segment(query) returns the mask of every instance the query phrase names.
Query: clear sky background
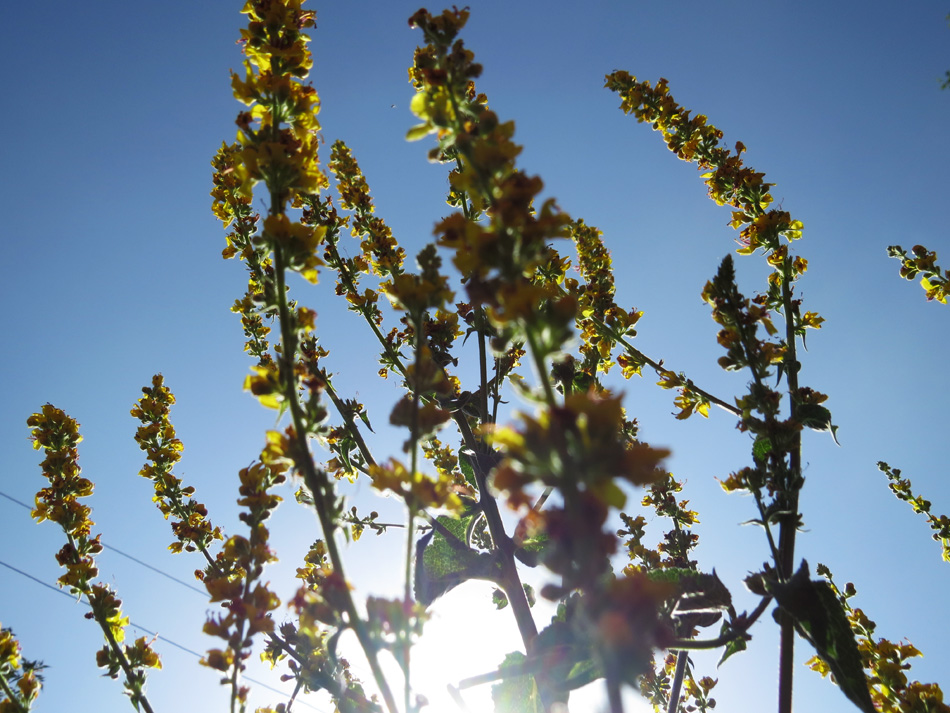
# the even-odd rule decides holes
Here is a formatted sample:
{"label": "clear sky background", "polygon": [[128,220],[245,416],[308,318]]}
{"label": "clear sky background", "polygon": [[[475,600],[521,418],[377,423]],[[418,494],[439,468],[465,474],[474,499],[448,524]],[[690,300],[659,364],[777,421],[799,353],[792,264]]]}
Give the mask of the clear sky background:
{"label": "clear sky background", "polygon": [[[746,376],[719,370],[716,328],[699,296],[723,256],[736,248],[729,212],[710,201],[696,169],[670,155],[659,135],[619,111],[617,97],[602,88],[604,74],[618,68],[652,80],[668,77],[674,98],[748,146],[747,161],[776,185],[772,194],[806,229],[796,248],[810,263],[799,289],[807,307],[827,318],[823,330],[809,333],[802,382],[828,394],[841,447],[826,434],[805,434],[802,557],[829,565],[841,583],[855,581],[861,605],[888,639],[907,637],[926,655],[915,662],[915,677],[949,685],[946,602],[950,572],[924,521],[892,496],[874,463],[882,459],[903,470],[941,513],[949,512],[947,413],[950,307],[926,303],[920,286],[901,280],[885,246],[925,244],[949,263],[950,92],[938,87],[950,61],[946,2],[591,2],[475,1],[464,39],[486,68],[478,84],[501,119],[515,119],[523,170],[540,175],[565,211],[603,229],[617,271],[618,303],[645,310],[636,346],[725,399],[743,392]],[[187,582],[200,560],[165,551],[173,535],[151,502],[129,410],[154,373],[161,371],[180,402],[171,415],[186,448],[178,474],[196,487],[214,522],[238,533],[236,472],[256,457],[274,417],[239,388],[249,366],[237,317],[227,311],[246,283],[239,264],[220,260],[224,232],[210,213],[211,156],[235,131],[228,68],[239,69],[240,2],[51,2],[11,4],[0,27],[0,58],[6,70],[0,126],[0,233],[4,250],[0,491],[27,504],[43,484],[24,420],[49,400],[82,423],[81,466],[96,485],[93,516],[105,542]],[[325,106],[320,116],[327,145],[343,138],[362,165],[380,214],[412,255],[428,240],[445,207],[446,170],[425,160],[429,144],[406,144],[412,89],[405,74],[421,36],[405,23],[419,1],[346,2],[317,3],[313,81]],[[699,566],[716,570],[743,610],[755,605],[740,580],[768,558],[763,533],[738,524],[756,516],[752,500],[723,494],[716,481],[749,462],[749,442],[723,410],[683,423],[671,418],[672,398],[648,377],[619,385],[646,441],[674,449],[670,465],[701,517]],[[0,566],[0,622],[15,629],[27,656],[50,664],[37,711],[129,711],[119,683],[100,678],[93,659],[102,635],[70,599]],[[216,644],[200,631],[208,605],[185,587],[108,550],[99,559],[102,579],[115,585],[133,621],[199,653]],[[374,424],[384,424],[395,392],[376,378],[376,350],[356,318],[334,299],[329,274],[321,285],[295,294],[319,312],[318,329],[342,394],[367,401]],[[446,596],[433,628],[465,640],[454,680],[488,670],[516,645],[509,611],[492,616],[486,587]],[[770,710],[776,705],[777,628],[764,616],[746,653],[722,666],[699,657],[697,673],[718,676],[721,711]],[[149,693],[156,710],[225,710],[226,692],[192,655],[159,641],[166,669],[150,676]],[[33,525],[25,509],[0,496],[0,560],[50,584],[62,535],[54,525]],[[398,592],[403,536],[398,532],[349,547],[350,573],[360,596]],[[267,573],[283,598],[292,595],[294,566],[318,533],[314,516],[293,503],[289,487],[271,528],[281,562]],[[848,710],[843,694],[801,666],[797,673],[797,710]],[[738,259],[740,284],[749,294],[763,284],[762,259]],[[351,491],[354,504],[399,518],[396,502],[375,503],[365,481]],[[423,673],[451,654],[441,637],[419,653]],[[379,428],[376,455],[395,453],[398,440]],[[257,687],[253,706],[282,700]]]}

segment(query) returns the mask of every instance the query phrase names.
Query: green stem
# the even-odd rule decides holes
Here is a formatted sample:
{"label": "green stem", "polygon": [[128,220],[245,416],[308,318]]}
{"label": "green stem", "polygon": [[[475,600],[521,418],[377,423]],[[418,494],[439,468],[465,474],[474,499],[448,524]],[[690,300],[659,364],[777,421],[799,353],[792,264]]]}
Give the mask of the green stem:
{"label": "green stem", "polygon": [[[231,689],[230,702],[231,713],[236,713],[236,705],[238,701],[242,655],[244,647],[246,618],[242,616],[239,621],[239,630],[232,640],[238,642],[236,647],[234,647],[234,658],[230,680]],[[245,600],[250,590],[251,574],[249,571],[245,577],[242,599]]]}
{"label": "green stem", "polygon": [[[795,542],[799,519],[798,514],[799,493],[801,485],[801,433],[796,432],[789,454],[789,480],[786,484],[787,503],[785,509],[789,513],[782,522],[779,535],[780,577],[789,578],[795,567]],[[786,357],[784,361],[790,406],[790,419],[795,420],[797,416],[796,396],[798,389],[798,373],[800,366],[797,359],[797,349],[792,298],[792,290],[789,277],[791,273],[791,257],[786,257],[784,263],[782,294],[786,325]],[[780,611],[780,629],[781,633],[779,669],[779,713],[792,713],[792,700],[794,669],[794,643],[795,639],[794,622],[786,613]]]}
{"label": "green stem", "polygon": [[18,713],[28,713],[29,708],[24,706],[19,697],[14,692],[0,670],[0,687],[6,695],[8,700],[15,706]]}
{"label": "green stem", "polygon": [[[153,713],[150,703],[141,689],[141,682],[137,681],[132,667],[115,638],[108,623],[101,618],[100,614],[95,611],[95,607],[93,607],[94,616],[110,646],[119,661],[126,676],[126,680],[132,693],[131,700],[136,709],[141,706],[145,713]],[[86,595],[89,600],[88,589]]]}
{"label": "green stem", "polygon": [[[328,553],[335,573],[345,581],[342,558],[335,539],[335,524],[330,516],[324,490],[329,485],[325,474],[318,474],[312,460],[303,460],[305,482],[312,493]],[[391,690],[380,665],[375,646],[357,610],[351,594],[347,590],[343,592],[344,602],[344,610],[347,616],[348,623],[353,629],[368,661],[376,683],[390,713],[398,713],[398,708]]]}
{"label": "green stem", "polygon": [[480,378],[480,390],[479,388],[480,401],[479,405],[482,423],[489,424],[488,398],[489,384],[488,386],[487,367],[486,338],[483,330],[478,330],[478,344],[479,356]]}
{"label": "green stem", "polygon": [[761,615],[772,601],[772,596],[764,596],[753,612],[742,620],[742,625],[714,639],[708,640],[684,639],[677,639],[670,643],[670,648],[674,650],[704,650],[715,649],[727,644],[743,636]]}
{"label": "green stem", "polygon": [[[624,347],[627,352],[632,355],[634,359],[649,366],[658,372],[666,371],[662,361],[655,361],[634,347],[622,336],[614,334],[607,325],[596,317],[591,317],[597,326],[607,332],[611,338]],[[728,403],[690,382],[687,388],[723,409],[737,416],[742,417],[742,411],[735,406]]]}
{"label": "green stem", "polygon": [[759,512],[761,521],[763,525],[774,561],[778,563],[780,558],[778,549],[775,542],[762,499],[760,490],[756,488],[753,493]]}
{"label": "green stem", "polygon": [[[405,378],[407,371],[399,358],[398,353],[393,350],[371,315],[365,309],[359,309],[360,312],[382,346],[387,356]],[[339,266],[338,273],[348,293],[358,295],[355,281],[346,268],[335,245],[328,245],[327,250],[331,255],[333,259]]]}
{"label": "green stem", "polygon": [[676,663],[673,680],[671,686],[667,709],[667,713],[676,713],[678,709],[682,686],[688,662],[688,653],[684,650],[678,650],[676,653]]}
{"label": "green stem", "polygon": [[325,386],[325,391],[339,413],[346,423],[349,434],[353,437],[361,454],[368,465],[376,465],[376,462],[357,425],[352,410],[346,407],[345,403],[341,400],[332,385],[325,370],[323,372],[323,378]]}
{"label": "green stem", "polygon": [[544,358],[541,353],[537,338],[531,325],[525,325],[525,332],[526,338],[535,368],[538,373],[538,378],[544,390],[546,402],[549,408],[555,408],[557,404],[555,393],[548,377],[547,370]]}
{"label": "green stem", "polygon": [[[411,499],[406,498],[407,516],[407,537],[405,561],[403,605],[407,611],[413,602],[412,591],[412,565],[415,548],[414,532],[415,506]],[[413,398],[411,425],[410,454],[410,476],[414,479],[418,466],[418,450],[419,430],[418,417],[420,398],[418,383],[408,384],[411,389]],[[404,703],[406,712],[410,711],[411,689],[410,665],[411,645],[408,615],[405,621],[406,629],[403,634]],[[424,336],[424,314],[418,314],[412,321],[415,327],[415,349],[416,379],[418,379]]]}
{"label": "green stem", "polygon": [[508,597],[526,652],[530,655],[534,648],[534,642],[538,633],[516,566],[514,556],[514,544],[505,531],[496,500],[489,492],[487,482],[487,469],[480,460],[480,456],[488,455],[491,451],[477,440],[472,432],[464,414],[457,412],[455,418],[465,444],[472,453],[472,465],[479,493],[479,502],[486,519],[491,537],[495,547],[500,553],[502,571],[499,585]]}
{"label": "green stem", "polygon": [[[309,452],[306,426],[298,398],[293,371],[293,361],[297,350],[296,337],[290,326],[290,318],[286,295],[284,259],[280,245],[274,245],[274,261],[277,299],[283,348],[280,355],[280,370],[295,431],[296,449],[300,455],[295,460],[296,469],[303,472],[305,482],[311,491],[330,559],[335,573],[345,581],[343,562],[335,538],[336,525],[330,511],[332,502],[328,502],[328,490],[332,490],[325,473],[319,476]],[[376,648],[357,610],[352,596],[348,588],[342,588],[344,606],[349,625],[353,627],[387,707],[391,713],[398,713],[398,708],[378,660]],[[272,206],[279,205],[277,196],[272,195]]]}
{"label": "green stem", "polygon": [[[127,688],[132,692],[131,699],[137,710],[140,704],[146,713],[153,713],[151,706],[141,689],[141,682],[136,680],[135,672],[133,668],[113,635],[110,624],[103,618],[102,614],[98,609],[96,600],[92,597],[92,589],[87,579],[83,578],[78,584],[77,588],[86,598],[90,605],[94,619],[101,628],[108,644],[119,663],[126,677]],[[79,548],[72,534],[66,532],[68,542],[74,554],[74,563],[79,564]]]}
{"label": "green stem", "polygon": [[607,676],[606,683],[608,698],[610,713],[623,713],[624,709],[622,699],[620,681],[614,676]]}

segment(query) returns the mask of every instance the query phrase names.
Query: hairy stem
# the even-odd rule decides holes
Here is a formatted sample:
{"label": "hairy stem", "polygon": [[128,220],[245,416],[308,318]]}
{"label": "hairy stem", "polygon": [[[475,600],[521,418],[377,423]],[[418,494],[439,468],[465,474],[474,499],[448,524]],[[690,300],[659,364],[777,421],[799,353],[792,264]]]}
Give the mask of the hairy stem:
{"label": "hairy stem", "polygon": [[0,670],[0,688],[15,708],[16,713],[27,713],[29,709],[22,704],[19,697],[14,692]]}

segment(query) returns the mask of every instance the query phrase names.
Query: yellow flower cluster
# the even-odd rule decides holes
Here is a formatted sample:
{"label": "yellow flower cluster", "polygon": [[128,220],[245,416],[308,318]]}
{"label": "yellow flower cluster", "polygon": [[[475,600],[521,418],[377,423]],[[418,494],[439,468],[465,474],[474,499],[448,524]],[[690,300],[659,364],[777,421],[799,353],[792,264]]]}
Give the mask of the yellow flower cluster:
{"label": "yellow flower cluster", "polygon": [[768,310],[739,293],[735,283],[735,275],[732,258],[728,255],[723,261],[716,276],[706,284],[701,297],[713,308],[713,319],[723,327],[716,338],[727,351],[727,355],[719,359],[720,367],[729,370],[737,370],[748,367],[760,379],[768,374],[771,365],[780,363],[784,355],[784,347],[773,342],[759,340],[756,333],[760,324],[771,337],[777,333]]}
{"label": "yellow flower cluster", "polygon": [[[20,646],[10,629],[0,626],[0,713],[24,713],[29,710],[37,697],[42,686],[41,682],[35,671],[39,666],[34,662],[21,659]],[[14,685],[18,690],[14,690]]]}
{"label": "yellow flower cluster", "polygon": [[592,587],[602,576],[609,557],[616,550],[616,536],[602,531],[610,508],[623,508],[627,498],[616,481],[642,486],[651,483],[664,474],[657,466],[670,452],[631,442],[621,427],[625,419],[619,398],[587,392],[578,392],[565,397],[564,405],[543,412],[537,417],[521,414],[521,428],[498,428],[486,434],[488,441],[506,457],[494,471],[493,486],[506,494],[511,506],[528,508],[533,501],[526,488],[534,483],[555,488],[564,494],[564,507],[551,506],[540,512],[529,510],[525,526],[546,534],[551,544],[545,556],[545,565],[562,576],[565,589]]}
{"label": "yellow flower cluster", "polygon": [[420,269],[420,274],[401,273],[393,275],[391,279],[382,285],[383,291],[395,307],[409,313],[410,319],[414,326],[423,320],[423,315],[427,310],[440,308],[453,299],[454,293],[448,288],[448,279],[440,273],[441,261],[434,244],[429,244],[421,250],[417,256],[417,263]]}
{"label": "yellow flower cluster", "polygon": [[888,255],[901,260],[900,276],[908,280],[913,280],[919,273],[921,276],[920,284],[925,291],[927,301],[934,300],[947,305],[947,299],[950,294],[950,270],[943,270],[936,264],[937,254],[921,245],[915,245],[911,250],[913,257],[909,256],[901,246],[888,246]]}
{"label": "yellow flower cluster", "polygon": [[[430,159],[455,162],[458,168],[449,175],[455,203],[463,203],[463,211],[454,213],[435,227],[441,245],[454,250],[453,262],[462,274],[471,303],[477,306],[486,306],[494,323],[507,326],[550,325],[559,339],[568,336],[565,327],[573,322],[575,305],[564,303],[559,310],[539,309],[556,301],[556,286],[545,280],[538,280],[539,273],[556,255],[547,241],[565,236],[569,218],[548,198],[537,211],[532,203],[544,186],[539,178],[527,176],[515,169],[515,159],[522,149],[512,141],[514,123],[501,123],[496,114],[487,108],[485,96],[476,95],[473,80],[482,72],[472,53],[456,37],[468,18],[468,11],[454,9],[435,16],[422,9],[410,19],[410,24],[421,29],[429,45],[417,51],[410,77],[417,91],[410,108],[424,122],[410,131],[409,138],[414,140],[435,132],[440,145],[430,153]],[[489,217],[486,225],[475,220],[482,215]]]}
{"label": "yellow flower cluster", "polygon": [[324,263],[316,254],[327,229],[322,226],[312,227],[299,222],[293,222],[283,213],[269,215],[263,222],[262,239],[276,250],[278,246],[286,257],[286,267],[296,271],[310,283],[315,284],[318,280],[318,267]]}
{"label": "yellow flower cluster", "polygon": [[801,221],[792,221],[784,211],[763,212],[773,201],[768,189],[773,185],[762,181],[764,175],[744,165],[740,155],[746,150],[741,141],[736,144],[735,154],[719,146],[723,132],[711,125],[703,114],[690,117],[690,111],[678,105],[669,92],[668,80],[661,78],[654,87],[649,81],[637,82],[635,78],[623,70],[607,75],[605,86],[621,95],[621,109],[626,113],[633,113],[639,122],[651,123],[654,129],[661,131],[668,146],[682,160],[696,163],[704,173],[710,196],[719,205],[728,204],[740,210],[733,213],[732,227],[746,226],[741,235],[743,246],[739,253],[750,254],[759,248],[770,251],[779,247],[778,236],[783,236],[790,241],[800,237],[802,226]]}
{"label": "yellow flower cluster", "polygon": [[175,402],[174,396],[164,384],[163,375],[153,376],[151,387],[143,387],[143,396],[131,411],[131,415],[141,421],[143,425],[138,428],[135,437],[141,449],[147,452],[148,462],[139,473],[153,482],[155,491],[154,500],[165,518],[174,517],[172,528],[177,540],[168,547],[173,552],[202,550],[205,554],[212,541],[224,539],[219,528],[214,527],[207,518],[207,508],[192,498],[196,489],[190,486],[183,488],[181,480],[172,474],[173,467],[180,460],[183,447],[169,419],[170,408]]}
{"label": "yellow flower cluster", "polygon": [[385,278],[400,274],[405,257],[405,252],[396,242],[389,227],[383,220],[374,215],[375,209],[364,177],[350,149],[341,141],[337,141],[332,145],[329,167],[337,180],[337,185],[341,198],[341,208],[354,211],[351,229],[351,236],[361,239],[361,247],[366,271],[372,270],[375,275]]}
{"label": "yellow flower cluster", "polygon": [[[944,694],[938,684],[910,681],[907,674],[911,667],[909,660],[924,655],[910,643],[896,644],[884,638],[875,639],[876,624],[868,618],[861,609],[852,607],[849,600],[857,594],[853,584],[848,583],[843,592],[838,588],[828,567],[818,564],[817,572],[825,577],[843,606],[856,639],[867,677],[871,697],[876,709],[882,713],[950,713],[950,707],[944,702]],[[831,671],[827,663],[816,656],[807,662],[808,667],[826,677]]]}
{"label": "yellow flower cluster", "polygon": [[931,511],[932,503],[921,495],[913,493],[911,480],[901,477],[902,473],[901,469],[893,468],[885,462],[879,460],[878,467],[888,478],[888,486],[897,498],[910,504],[914,511],[926,517],[933,532],[932,538],[941,544],[943,561],[950,562],[950,518],[946,515],[936,515]]}
{"label": "yellow flower cluster", "polygon": [[[314,25],[315,12],[301,10],[301,0],[248,0],[242,12],[249,16],[248,28],[241,30],[247,63],[245,80],[232,74],[232,87],[236,98],[251,108],[238,117],[240,149],[235,169],[240,182],[239,194],[252,196],[254,184],[263,180],[281,205],[294,192],[305,194],[316,193],[327,184],[317,160],[318,125],[315,116],[319,109],[319,100],[313,87],[301,84],[299,80],[308,76],[313,61],[305,43],[310,39],[300,31]],[[280,129],[285,122],[290,128]]]}
{"label": "yellow flower cluster", "polygon": [[[284,213],[287,206],[304,195],[315,194],[328,185],[317,156],[319,99],[313,87],[302,83],[313,62],[302,30],[314,24],[315,12],[301,10],[301,0],[248,0],[242,12],[248,15],[248,27],[241,31],[246,60],[244,78],[232,73],[233,96],[250,108],[238,115],[238,143],[223,146],[212,162],[214,169],[213,212],[227,225],[236,223],[223,254],[226,259],[238,254],[247,262],[251,277],[247,302],[239,306],[273,308],[277,298],[270,252],[280,253],[284,267],[295,270],[312,283],[317,281],[317,269],[322,263],[316,252],[326,229],[290,221]],[[253,237],[258,217],[249,209],[256,183],[265,182],[272,203],[260,237]],[[253,339],[263,337],[261,326],[250,309],[242,309],[246,330]],[[261,359],[266,350],[266,342],[249,350]]]}
{"label": "yellow flower cluster", "polygon": [[[293,677],[311,691],[328,690],[339,713],[382,713],[382,709],[376,701],[367,697],[362,685],[352,674],[347,660],[339,657],[331,649],[331,635],[324,625],[339,625],[339,610],[328,604],[321,594],[325,593],[333,600],[339,599],[335,593],[346,585],[328,569],[324,569],[312,562],[314,553],[323,543],[318,540],[307,556],[308,566],[323,573],[319,578],[319,591],[306,587],[300,589],[289,605],[297,613],[297,625],[287,621],[280,628],[280,638],[272,636],[261,659],[273,665],[286,658]],[[323,555],[319,555],[317,561],[323,562]]]}
{"label": "yellow flower cluster", "polygon": [[617,306],[614,300],[615,290],[611,257],[603,242],[601,230],[577,220],[570,223],[570,234],[576,246],[578,257],[578,269],[584,281],[583,285],[569,279],[565,285],[568,292],[578,295],[578,325],[582,342],[580,349],[585,359],[579,368],[591,379],[596,378],[598,372],[607,373],[613,364],[611,356],[618,335],[632,337],[636,335],[635,325],[643,313],[636,310],[625,311]]}
{"label": "yellow flower cluster", "polygon": [[796,335],[803,336],[806,328],[819,328],[822,320],[812,313],[813,319],[803,320],[799,314],[797,301],[787,304],[790,298],[782,293],[807,270],[807,260],[789,254],[787,243],[800,238],[803,228],[802,222],[791,218],[788,212],[769,208],[773,200],[769,191],[773,184],[763,182],[764,174],[745,166],[741,157],[746,148],[740,141],[736,143],[734,153],[720,146],[722,131],[711,125],[703,114],[691,117],[690,111],[679,105],[670,94],[667,80],[661,78],[654,87],[649,81],[639,82],[626,71],[617,71],[606,76],[606,87],[620,94],[622,110],[635,116],[639,122],[650,122],[654,129],[661,131],[668,146],[681,159],[697,164],[707,185],[710,197],[719,205],[727,204],[735,208],[729,225],[740,231],[738,252],[746,256],[762,249],[774,271],[769,278],[770,288],[764,302],[770,310],[788,308],[787,317]]}
{"label": "yellow flower cluster", "polygon": [[49,520],[60,525],[68,541],[56,555],[57,562],[67,570],[58,580],[60,586],[67,586],[76,596],[85,596],[92,610],[88,616],[96,620],[103,632],[107,643],[97,654],[97,662],[113,678],[118,677],[120,670],[125,676],[125,686],[133,702],[150,711],[144,690],[146,668],[161,668],[160,660],[143,637],[130,646],[119,647],[125,638],[125,627],[129,621],[121,612],[121,603],[109,587],[92,581],[99,575],[93,557],[102,550],[99,534],[91,538],[90,508],[77,500],[93,493],[93,483],[80,475],[77,445],[82,440],[77,422],[60,409],[46,403],[41,411],[30,416],[27,422],[35,449],[45,449],[46,456],[40,467],[51,485],[37,493],[33,517],[39,522]]}
{"label": "yellow flower cluster", "polygon": [[463,504],[457,494],[457,484],[454,478],[441,474],[435,479],[430,478],[419,472],[410,473],[404,464],[392,457],[386,464],[369,466],[369,473],[375,488],[383,492],[388,491],[393,492],[415,508],[442,508],[452,511],[461,511]]}
{"label": "yellow flower cluster", "polygon": [[238,504],[247,509],[238,516],[250,529],[249,537],[234,535],[227,539],[204,579],[205,586],[212,602],[221,602],[226,612],[222,615],[209,615],[203,629],[205,633],[222,639],[228,643],[225,649],[210,649],[201,663],[217,670],[230,673],[231,678],[221,682],[231,684],[242,705],[249,691],[246,687],[237,685],[238,675],[244,668],[244,661],[249,656],[252,637],[260,632],[269,633],[274,630],[272,613],[280,604],[280,599],[260,579],[265,565],[277,559],[268,544],[269,532],[263,523],[282,499],[268,491],[284,482],[287,464],[273,461],[269,465],[259,462],[241,470]]}

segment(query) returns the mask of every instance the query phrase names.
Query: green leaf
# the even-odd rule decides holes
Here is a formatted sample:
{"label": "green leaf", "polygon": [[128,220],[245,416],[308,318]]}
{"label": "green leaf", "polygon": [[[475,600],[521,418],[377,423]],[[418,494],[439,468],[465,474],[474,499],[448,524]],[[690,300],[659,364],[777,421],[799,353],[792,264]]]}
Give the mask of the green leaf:
{"label": "green leaf", "polygon": [[841,691],[864,713],[875,713],[860,654],[843,606],[827,581],[810,581],[807,562],[803,562],[799,570],[785,583],[765,580],[766,589],[773,595],[780,608],[793,618],[797,630],[815,649],[820,658],[827,663]]}
{"label": "green leaf", "polygon": [[521,544],[514,552],[514,556],[525,565],[529,567],[536,567],[543,559],[543,554],[545,549],[549,543],[549,538],[547,533],[540,533],[536,537],[525,539]]}
{"label": "green leaf", "polygon": [[830,432],[837,445],[836,433],[839,428],[831,423],[832,416],[830,410],[818,404],[800,404],[796,411],[796,417],[802,425],[819,432],[824,431]]}
{"label": "green leaf", "polygon": [[523,584],[523,588],[525,595],[529,608],[533,607],[536,602],[536,596],[534,588],[530,585],[526,584]]}
{"label": "green leaf", "polygon": [[492,602],[497,609],[500,610],[508,606],[508,599],[506,594],[501,589],[495,588],[492,592]]}
{"label": "green leaf", "polygon": [[689,629],[710,626],[720,619],[723,611],[731,610],[732,606],[731,594],[715,572],[708,574],[685,568],[666,568],[647,573],[651,580],[671,582],[676,585],[676,603],[672,614],[680,619],[682,626]]}
{"label": "green leaf", "polygon": [[428,135],[432,130],[429,124],[419,124],[409,129],[406,136],[406,141],[413,142],[421,139]]}
{"label": "green leaf", "polygon": [[368,414],[364,411],[360,411],[358,414],[359,417],[371,432],[374,432],[369,419]]}
{"label": "green leaf", "polygon": [[[529,675],[513,675],[492,686],[492,699],[494,703],[494,713],[543,713],[544,709],[541,700],[534,677]],[[526,661],[525,655],[519,652],[514,652],[507,655],[498,670],[502,673],[506,667],[523,665]]]}
{"label": "green leaf", "polygon": [[760,460],[764,460],[768,454],[772,449],[772,442],[767,436],[758,436],[753,445],[752,452],[756,459]]}
{"label": "green leaf", "polygon": [[443,516],[438,517],[438,522],[457,538],[451,542],[439,532],[433,530],[421,538],[417,544],[414,589],[415,599],[427,607],[449,590],[469,579],[479,579],[497,581],[500,576],[500,566],[493,554],[475,551],[465,543],[468,524],[475,515],[459,519]]}
{"label": "green leaf", "polygon": [[468,457],[461,457],[458,459],[460,469],[467,483],[477,491],[478,487],[475,475],[474,470]]}
{"label": "green leaf", "polygon": [[[724,648],[722,656],[717,664],[717,668],[723,664],[726,660],[736,653],[746,650],[747,646],[746,639],[741,636],[728,642]],[[731,630],[728,622],[724,622],[720,631],[721,636],[727,633]]]}
{"label": "green leaf", "polygon": [[572,668],[567,678],[564,682],[563,689],[570,691],[583,687],[596,680],[605,676],[604,672],[601,666],[592,659],[586,659],[575,664]]}
{"label": "green leaf", "polygon": [[543,663],[543,670],[548,680],[557,690],[566,691],[576,689],[604,675],[600,666],[593,660],[591,648],[583,638],[578,637],[571,624],[555,616],[550,624],[539,632],[536,642],[534,659],[540,659]]}

